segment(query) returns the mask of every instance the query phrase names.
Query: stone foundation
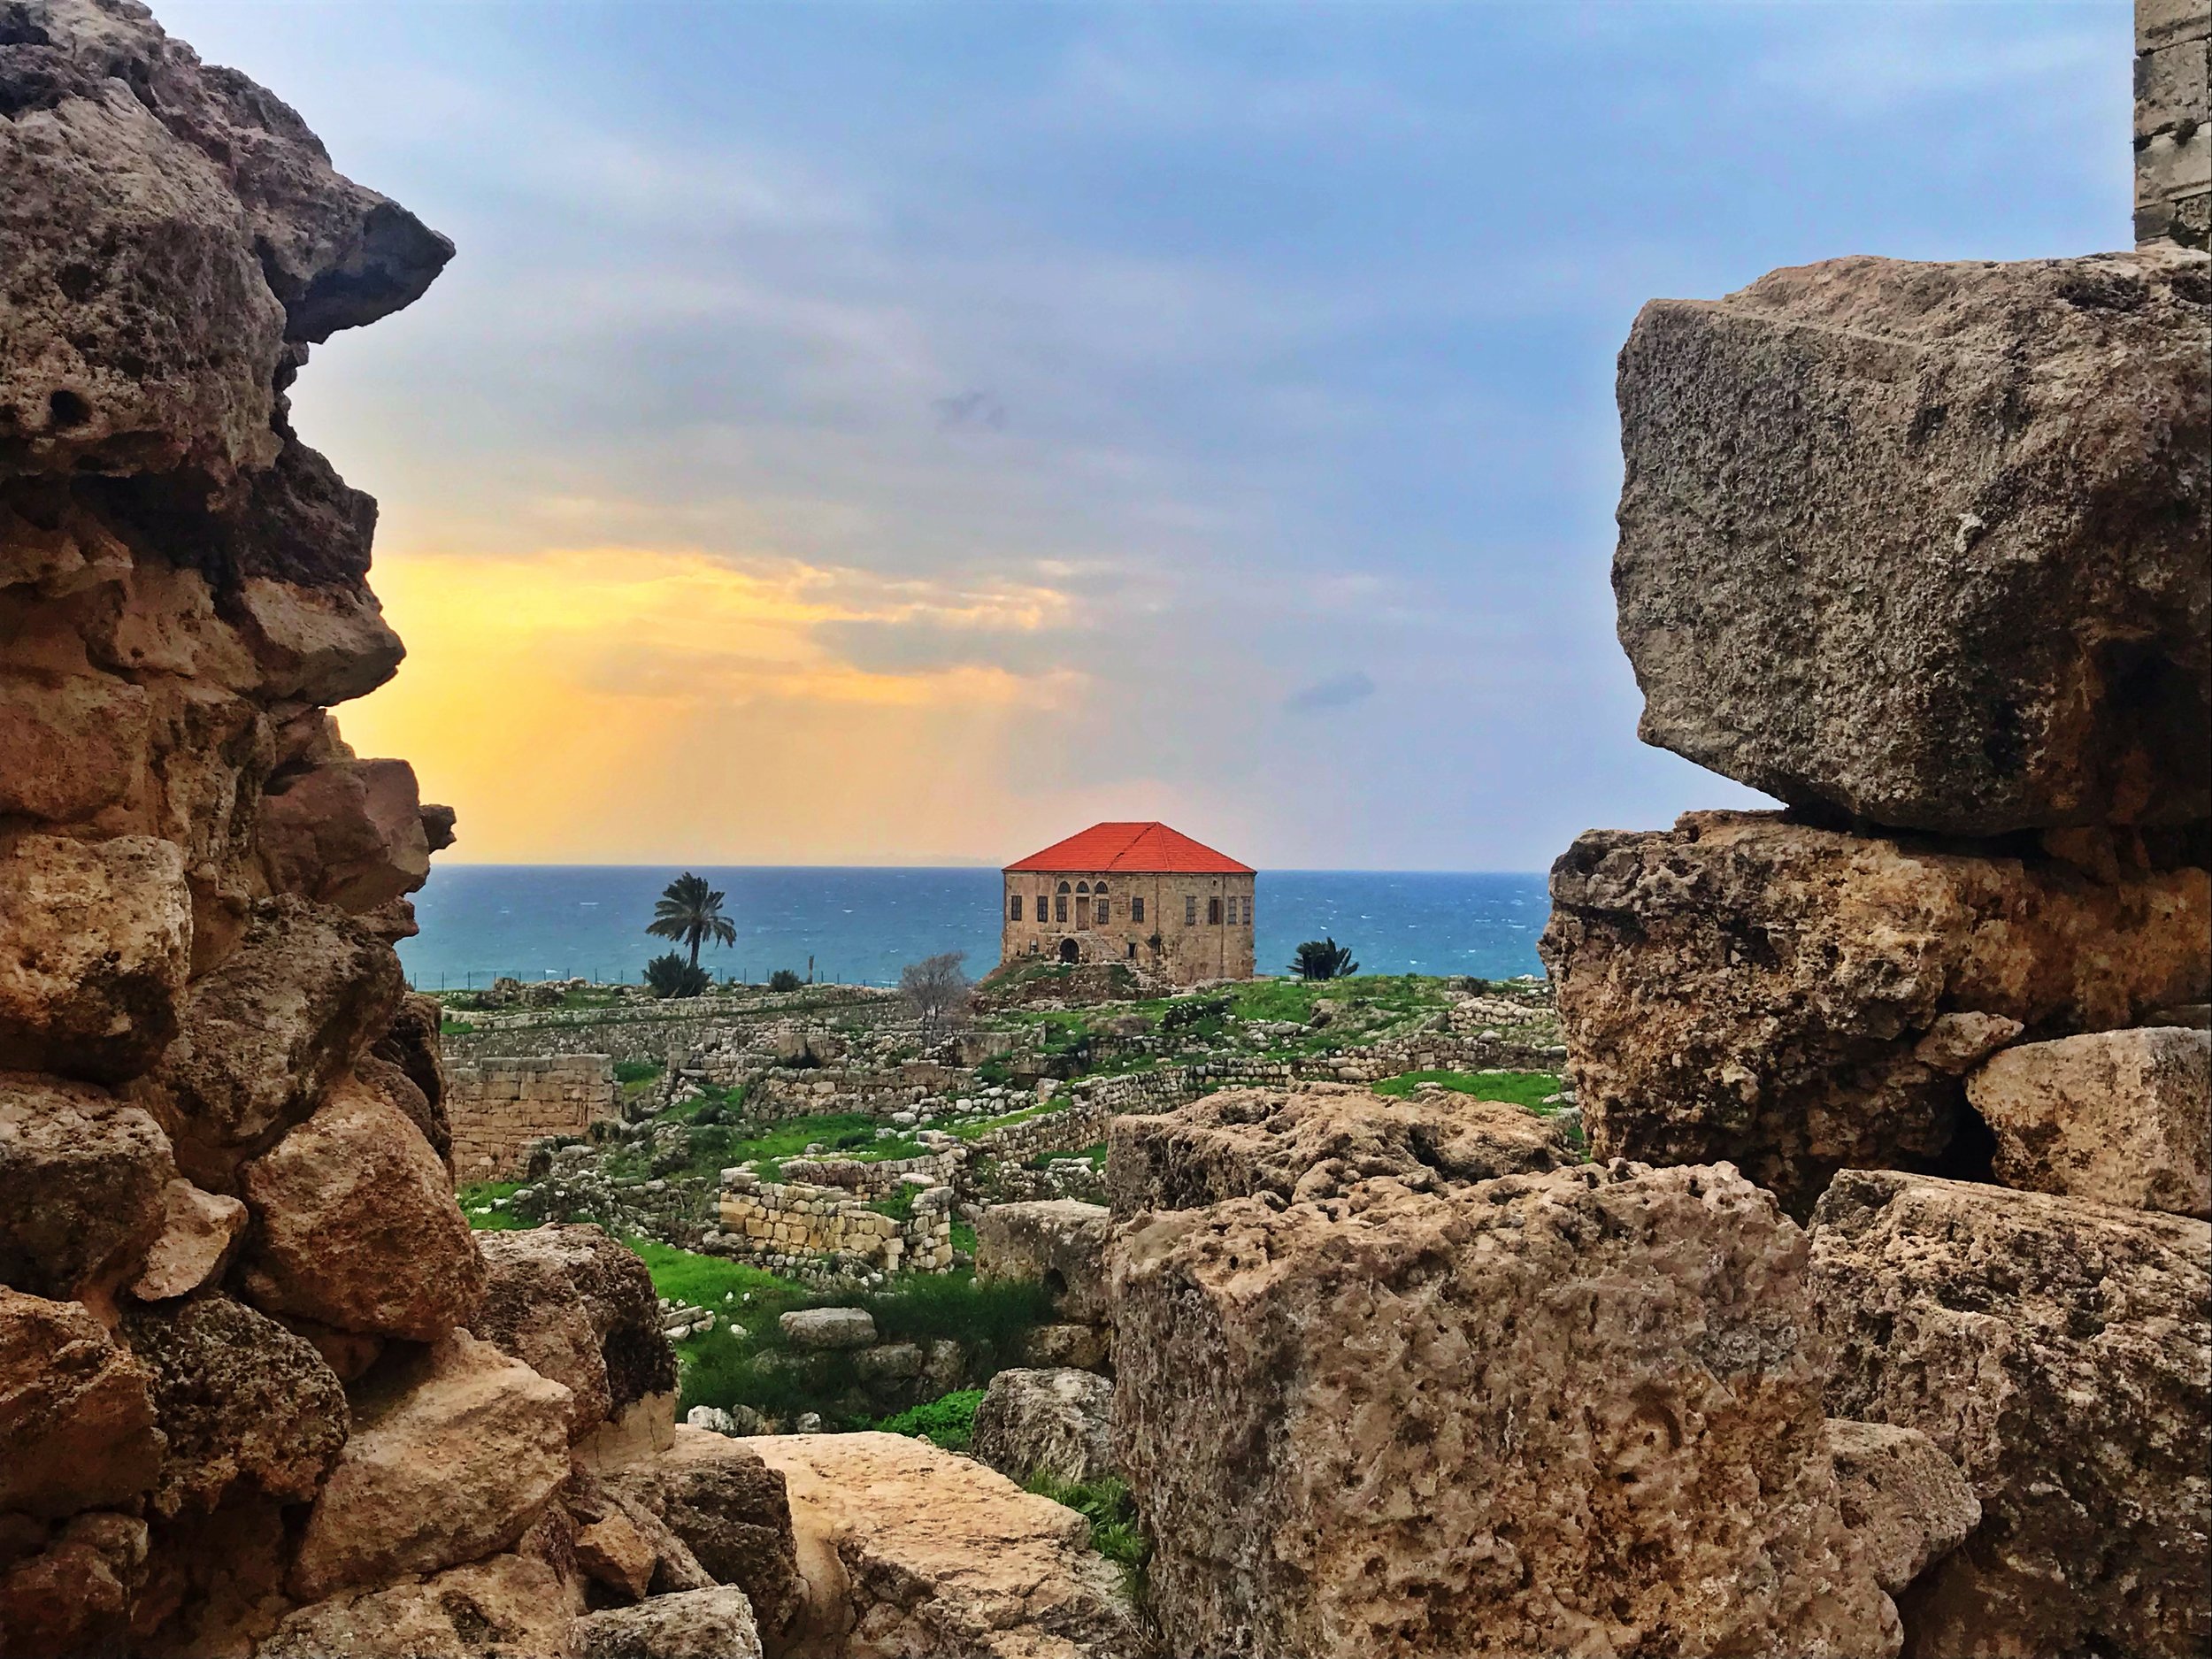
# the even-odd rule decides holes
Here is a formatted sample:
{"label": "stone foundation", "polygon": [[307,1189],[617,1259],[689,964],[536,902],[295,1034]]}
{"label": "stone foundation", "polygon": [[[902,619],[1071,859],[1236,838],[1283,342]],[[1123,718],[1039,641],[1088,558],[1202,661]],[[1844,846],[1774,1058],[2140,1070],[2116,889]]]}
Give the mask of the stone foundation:
{"label": "stone foundation", "polygon": [[731,1176],[718,1202],[722,1235],[717,1254],[750,1262],[812,1284],[895,1271],[947,1272],[952,1266],[950,1187],[933,1187],[918,1194],[910,1217],[902,1220],[872,1209],[842,1188],[794,1182],[765,1182],[747,1172]]}
{"label": "stone foundation", "polygon": [[594,1120],[618,1118],[618,1091],[611,1056],[596,1055],[490,1058],[450,1068],[445,1097],[452,1131],[453,1163],[457,1179],[463,1182],[517,1178],[522,1173],[524,1155],[531,1144],[546,1137],[583,1135]]}

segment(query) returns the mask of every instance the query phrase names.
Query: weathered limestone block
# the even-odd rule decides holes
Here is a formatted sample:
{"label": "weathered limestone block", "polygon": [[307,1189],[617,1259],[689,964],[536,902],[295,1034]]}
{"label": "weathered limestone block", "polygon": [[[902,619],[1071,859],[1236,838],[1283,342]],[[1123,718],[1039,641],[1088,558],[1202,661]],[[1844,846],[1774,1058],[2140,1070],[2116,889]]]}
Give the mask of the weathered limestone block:
{"label": "weathered limestone block", "polygon": [[1022,1355],[1025,1364],[1033,1368],[1103,1371],[1110,1369],[1112,1359],[1111,1329],[1102,1325],[1061,1323],[1033,1326],[1024,1336]]}
{"label": "weathered limestone block", "polygon": [[148,745],[148,697],[137,684],[105,674],[60,673],[27,670],[0,671],[0,703],[10,717],[0,724],[0,816],[24,816],[58,825],[81,824],[142,787]]}
{"label": "weathered limestone block", "polygon": [[580,1522],[576,1540],[577,1563],[588,1578],[626,1601],[639,1601],[648,1594],[659,1561],[654,1548],[626,1514],[616,1509],[595,1522]]}
{"label": "weathered limestone block", "polygon": [[972,1455],[1020,1484],[1041,1471],[1064,1482],[1079,1483],[1108,1476],[1114,1471],[1110,1425],[1113,1384],[1091,1371],[1066,1368],[1042,1370],[1017,1368],[1000,1371],[992,1379],[975,1416]]}
{"label": "weathered limestone block", "polygon": [[1981,1507],[1962,1471],[1926,1434],[1913,1429],[1832,1417],[1827,1424],[1827,1440],[1835,1464],[1840,1517],[1868,1549],[1878,1581],[1893,1596],[1901,1594],[1934,1561],[1958,1546],[1980,1522]]}
{"label": "weathered limestone block", "polygon": [[1619,390],[1625,468],[1614,578],[1620,636],[1647,699],[1641,736],[1795,805],[1822,804],[1878,824],[1974,835],[2060,826],[2184,824],[2212,816],[2212,572],[2201,552],[2212,507],[2212,389],[2202,366],[2212,322],[2212,259],[2171,250],[2069,259],[1922,264],[1857,257],[1778,271],[1722,301],[1654,301],[1644,308],[1620,357]]}
{"label": "weathered limestone block", "polygon": [[425,994],[407,993],[383,1033],[375,1041],[371,1050],[374,1058],[398,1068],[422,1095],[427,1121],[420,1125],[435,1150],[450,1164],[452,1150],[451,1129],[445,1106],[447,1086],[440,1031],[443,1010],[436,999]]}
{"label": "weathered limestone block", "polygon": [[165,1190],[175,1172],[167,1141],[149,1114],[94,1087],[32,1074],[0,1072],[0,1283],[40,1295],[105,1301],[158,1235],[165,1219]]}
{"label": "weathered limestone block", "polygon": [[1896,1652],[1895,1615],[1839,1516],[1820,1397],[1825,1374],[1806,1279],[1807,1240],[1771,1199],[1727,1166],[1656,1171],[1617,1162],[1433,1193],[1374,1179],[1328,1201],[1287,1204],[1272,1194],[1140,1219],[1116,1243],[1115,1447],[1155,1542],[1148,1600],[1173,1651],[1216,1654],[1529,1655],[1586,1651],[1861,1655]]}
{"label": "weathered limestone block", "polygon": [[1079,1513],[1020,1490],[1001,1475],[915,1438],[871,1433],[757,1437],[747,1441],[787,1483],[806,1598],[801,1650],[855,1659],[879,1654],[958,1654],[964,1659],[1134,1659],[1150,1647],[1123,1596],[1118,1570],[1088,1549],[1089,1525]]}
{"label": "weathered limestone block", "polygon": [[176,1033],[191,941],[191,907],[180,848],[167,841],[138,835],[90,842],[30,834],[0,852],[0,936],[10,947],[0,954],[0,1068],[40,1071],[111,1083],[132,1078],[154,1062]]}
{"label": "weathered limestone block", "polygon": [[433,1572],[509,1548],[522,1536],[569,1473],[567,1391],[463,1332],[453,1332],[426,1352],[366,1381],[356,1391],[354,1430],[311,1513],[290,1574],[292,1591],[303,1601],[320,1600],[349,1586],[376,1584],[406,1572]]}
{"label": "weathered limestone block", "polygon": [[1362,1179],[1387,1175],[1417,1187],[1461,1186],[1509,1174],[1542,1172],[1575,1161],[1555,1125],[1518,1106],[1457,1095],[1389,1098],[1351,1085],[1309,1084],[1286,1090],[1225,1089],[1167,1114],[1115,1118],[1109,1133],[1108,1188],[1114,1215],[1194,1208],[1264,1191],[1299,1200],[1340,1195]]}
{"label": "weathered limestone block", "polygon": [[240,1171],[241,1187],[257,1224],[245,1261],[244,1285],[249,1298],[266,1311],[294,1315],[348,1331],[431,1342],[470,1317],[483,1294],[486,1269],[442,1164],[407,1118],[382,1098],[347,1080],[340,1083],[315,1115]]}
{"label": "weathered limestone block", "polygon": [[2013,1048],[1994,1056],[1967,1079],[1968,1098],[1995,1135],[1993,1173],[2006,1186],[2212,1219],[2212,1033],[2168,1025],[2088,1034]]}
{"label": "weathered limestone block", "polygon": [[764,1460],[754,1440],[737,1440],[710,1432],[678,1426],[670,1449],[605,1477],[610,1497],[641,1508],[668,1528],[714,1580],[743,1589],[762,1632],[779,1642],[795,1634],[806,1594],[796,1557],[793,1514],[783,1474]]}
{"label": "weathered limestone block", "polygon": [[759,1659],[764,1648],[745,1593],[733,1586],[718,1586],[656,1597],[638,1606],[599,1611],[578,1619],[572,1630],[578,1659]]}
{"label": "weathered limestone block", "polygon": [[1980,1525],[1901,1600],[1909,1654],[1920,1659],[2093,1652],[2175,1655],[2201,1652],[2212,1636],[2212,1479],[2202,1455],[2212,1406],[2212,1227],[2202,1221],[1909,1174],[1849,1171],[1836,1177],[1813,1219],[1812,1283],[1819,1322],[1836,1353],[1828,1406],[1837,1416],[1922,1430],[1964,1471],[1983,1509]]}
{"label": "weathered limestone block", "polygon": [[257,1659],[366,1659],[372,1655],[405,1655],[408,1659],[571,1659],[570,1627],[584,1604],[580,1586],[545,1561],[516,1553],[503,1553],[417,1580],[406,1579],[388,1588],[344,1592],[295,1611],[255,1650]]}
{"label": "weathered limestone block", "polygon": [[1041,1282],[1053,1294],[1055,1310],[1066,1321],[1095,1324],[1106,1319],[1105,1254],[1110,1233],[1110,1212],[1104,1207],[1066,1199],[992,1205],[977,1224],[976,1274],[979,1279],[1007,1279]]}
{"label": "weathered limestone block", "polygon": [[627,1600],[707,1587],[716,1583],[693,1552],[651,1507],[629,1492],[612,1490],[580,1465],[563,1491],[560,1505],[577,1522],[577,1558],[582,1571],[615,1594]]}
{"label": "weathered limestone block", "polygon": [[784,1313],[778,1321],[783,1335],[795,1348],[804,1349],[849,1349],[872,1346],[878,1339],[874,1320],[864,1308],[827,1307]]}
{"label": "weathered limestone block", "polygon": [[4,1536],[9,1527],[0,1523],[0,1653],[31,1656],[54,1655],[77,1659],[127,1653],[132,1607],[146,1578],[148,1540],[146,1525],[134,1516],[97,1510],[77,1515],[52,1528],[50,1536],[37,1540]]}
{"label": "weathered limestone block", "polygon": [[2164,240],[2200,250],[2212,243],[2212,127],[2206,118],[2212,103],[2212,7],[2203,0],[2137,0],[2134,137],[2136,155],[2135,227],[2139,245]]}
{"label": "weathered limestone block", "polygon": [[587,1224],[481,1234],[478,1241],[488,1271],[485,1294],[470,1324],[473,1333],[569,1388],[574,1397],[572,1432],[579,1439],[637,1401],[676,1387],[677,1364],[672,1347],[663,1332],[650,1274],[636,1255],[596,1226]]}
{"label": "weathered limestone block", "polygon": [[370,910],[419,888],[428,876],[429,853],[414,772],[405,761],[342,759],[273,780],[261,803],[257,841],[273,887],[357,913]]}
{"label": "weathered limestone block", "polygon": [[207,1193],[180,1179],[169,1180],[164,1190],[161,1230],[145,1255],[137,1277],[129,1286],[130,1294],[141,1302],[156,1302],[184,1296],[210,1284],[226,1269],[249,1217],[245,1205],[234,1198]]}
{"label": "weathered limestone block", "polygon": [[196,1163],[222,1169],[309,1115],[326,1089],[351,1068],[371,1041],[388,1026],[405,989],[403,977],[391,948],[349,917],[291,899],[259,905],[236,951],[219,967],[192,983],[180,1040],[165,1056],[157,1076],[170,1100],[172,1137],[190,1174]]}
{"label": "weathered limestone block", "polygon": [[152,1371],[156,1422],[168,1442],[152,1498],[157,1511],[166,1517],[188,1508],[212,1511],[235,1481],[247,1480],[264,1496],[291,1503],[311,1500],[346,1441],[351,1418],[342,1385],[311,1345],[235,1301],[212,1294],[168,1308],[134,1310],[123,1322],[122,1340]]}
{"label": "weathered limestone block", "polygon": [[52,1517],[104,1505],[131,1502],[155,1484],[164,1450],[150,1392],[152,1377],[148,1368],[111,1340],[106,1330],[78,1302],[50,1301],[0,1287],[0,1510]]}
{"label": "weathered limestone block", "polygon": [[2057,860],[1972,856],[1902,838],[1855,836],[1753,813],[1689,813],[1669,832],[1589,832],[1552,870],[1553,916],[1541,940],[1594,1154],[1680,1164],[1729,1158],[1803,1215],[1837,1168],[1933,1167],[1951,1146],[1964,1099],[1963,1074],[2024,1026],[2038,1036],[2128,1025],[2155,1006],[2200,999],[2212,974],[2212,879],[2201,869],[2127,872],[2104,881]]}

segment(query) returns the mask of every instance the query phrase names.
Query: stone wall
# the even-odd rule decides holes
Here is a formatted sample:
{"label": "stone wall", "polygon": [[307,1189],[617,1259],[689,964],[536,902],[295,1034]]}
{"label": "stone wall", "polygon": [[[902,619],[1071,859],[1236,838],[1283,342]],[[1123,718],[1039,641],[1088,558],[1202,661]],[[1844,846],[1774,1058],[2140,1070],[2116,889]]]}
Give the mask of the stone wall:
{"label": "stone wall", "polygon": [[950,1230],[952,1195],[949,1187],[930,1187],[917,1194],[910,1216],[902,1220],[872,1209],[844,1188],[795,1182],[765,1182],[747,1172],[729,1177],[718,1203],[721,1231],[705,1241],[713,1253],[747,1261],[815,1285],[901,1271],[948,1272],[953,1264]]}
{"label": "stone wall", "polygon": [[472,1028],[445,1036],[445,1051],[450,1058],[465,1061],[526,1047],[536,1053],[603,1053],[618,1061],[665,1064],[672,1051],[685,1054],[721,1045],[735,1036],[750,1037],[757,1028],[740,1022],[753,1018],[818,1013],[827,1017],[840,1010],[879,1004],[895,994],[864,987],[814,986],[799,992],[687,999],[678,1002],[649,1002],[603,1009],[556,1010],[488,1014],[461,1009],[449,1010],[454,1022]]}
{"label": "stone wall", "polygon": [[2208,54],[2212,51],[2212,0],[2137,0],[2134,87],[2135,225],[2139,247],[2164,240],[2195,248],[2207,248],[2212,220],[2212,94],[2208,92]]}
{"label": "stone wall", "polygon": [[446,1095],[457,1179],[465,1182],[519,1177],[524,1153],[534,1141],[550,1137],[583,1135],[595,1120],[619,1118],[612,1059],[603,1054],[495,1058],[449,1067]]}

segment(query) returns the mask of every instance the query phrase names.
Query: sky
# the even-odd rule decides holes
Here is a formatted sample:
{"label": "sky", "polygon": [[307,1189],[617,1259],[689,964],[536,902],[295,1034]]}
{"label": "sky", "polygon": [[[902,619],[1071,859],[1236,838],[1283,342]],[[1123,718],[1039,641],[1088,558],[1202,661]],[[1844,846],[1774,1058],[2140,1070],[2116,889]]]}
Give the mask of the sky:
{"label": "sky", "polygon": [[1609,573],[1619,469],[1613,358],[1647,297],[1721,296],[1776,267],[1848,254],[2014,259],[2129,246],[2131,13],[2125,0],[2080,4],[735,4],[155,3],[166,27],[299,108],[345,172],[403,203],[459,245],[454,264],[414,308],[318,347],[295,392],[298,431],[382,503],[373,581],[411,654],[396,681],[339,713],[359,753],[403,756],[461,820],[454,862],[1003,864],[1101,818],[1162,818],[1260,867],[1541,870],[1584,828],[1645,826],[1760,797],[1635,740],[1640,698],[1614,636]]}

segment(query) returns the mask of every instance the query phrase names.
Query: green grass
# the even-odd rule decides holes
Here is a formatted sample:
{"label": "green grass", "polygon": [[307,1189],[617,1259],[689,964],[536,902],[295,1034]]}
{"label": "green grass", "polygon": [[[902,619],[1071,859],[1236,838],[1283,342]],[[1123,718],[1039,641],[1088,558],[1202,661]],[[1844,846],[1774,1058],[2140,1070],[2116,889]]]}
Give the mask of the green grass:
{"label": "green grass", "polygon": [[440,1035],[445,1036],[472,1034],[477,1029],[473,1023],[442,1016],[440,1022]]}
{"label": "green grass", "polygon": [[872,1201],[866,1206],[869,1210],[902,1223],[911,1219],[916,1198],[920,1189],[913,1184],[902,1182],[895,1191],[887,1196]]}
{"label": "green grass", "polygon": [[481,1182],[464,1185],[457,1189],[457,1197],[472,1228],[480,1231],[518,1230],[524,1225],[509,1208],[495,1209],[484,1215],[475,1214],[476,1210],[490,1206],[494,1200],[509,1200],[523,1182]]}
{"label": "green grass", "polygon": [[965,1453],[972,1444],[974,1416],[987,1392],[982,1388],[960,1390],[880,1419],[869,1425],[876,1430],[927,1440],[942,1449]]}
{"label": "green grass", "polygon": [[665,1066],[658,1063],[626,1060],[616,1062],[613,1070],[617,1081],[625,1085],[649,1081],[662,1075]]}
{"label": "green grass", "polygon": [[950,1245],[956,1253],[964,1253],[972,1259],[977,1248],[977,1236],[974,1227],[956,1218],[950,1225]]}
{"label": "green grass", "polygon": [[1093,1549],[1121,1568],[1131,1600],[1141,1607],[1145,1599],[1145,1575],[1152,1548],[1143,1532],[1133,1498],[1125,1482],[1111,1475],[1080,1483],[1068,1483],[1040,1470],[1025,1483],[1026,1490],[1082,1513],[1091,1523]]}
{"label": "green grass", "polygon": [[994,1130],[1064,1110],[1068,1102],[1064,1099],[1056,1099],[1001,1115],[953,1126],[949,1132],[957,1139],[971,1141]]}
{"label": "green grass", "polygon": [[1410,1097],[1423,1083],[1434,1082],[1452,1091],[1489,1100],[1510,1102],[1546,1115],[1557,1109],[1542,1105],[1544,1099],[1561,1091],[1563,1080],[1558,1074],[1530,1071],[1502,1071],[1480,1074],[1441,1070],[1413,1071],[1378,1082],[1373,1087],[1377,1094]]}

